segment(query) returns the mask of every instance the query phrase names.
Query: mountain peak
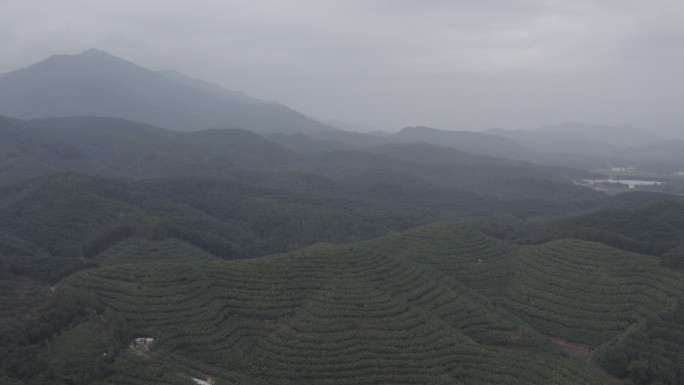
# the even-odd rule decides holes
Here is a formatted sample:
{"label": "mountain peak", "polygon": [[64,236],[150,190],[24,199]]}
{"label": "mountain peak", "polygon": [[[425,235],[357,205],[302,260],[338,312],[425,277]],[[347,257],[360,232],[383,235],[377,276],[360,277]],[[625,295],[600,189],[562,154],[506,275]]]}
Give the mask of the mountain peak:
{"label": "mountain peak", "polygon": [[35,64],[34,65],[43,63],[47,62],[62,61],[70,61],[82,59],[106,59],[111,60],[126,61],[107,52],[93,48],[74,54],[59,54],[53,55],[42,61]]}
{"label": "mountain peak", "polygon": [[107,56],[112,57],[114,56],[108,53],[108,52],[93,48],[84,51],[77,55],[80,56]]}
{"label": "mountain peak", "polygon": [[23,69],[11,72],[0,78],[0,115],[24,119],[52,117],[87,116],[116,117],[179,130],[190,131],[226,125],[264,133],[277,132],[307,132],[328,131],[332,128],[278,104],[266,102],[236,91],[229,91],[217,85],[189,78],[176,72],[157,72],[97,49],[89,49],[78,54],[64,55],[55,55]]}
{"label": "mountain peak", "polygon": [[89,49],[80,53],[74,54],[59,54],[53,55],[22,70],[34,71],[33,76],[42,76],[39,73],[47,71],[47,75],[53,74],[53,76],[59,74],[63,76],[70,72],[72,77],[87,73],[93,75],[93,74],[104,77],[114,72],[125,71],[138,71],[153,72],[124,59],[115,56],[107,52],[96,49]]}

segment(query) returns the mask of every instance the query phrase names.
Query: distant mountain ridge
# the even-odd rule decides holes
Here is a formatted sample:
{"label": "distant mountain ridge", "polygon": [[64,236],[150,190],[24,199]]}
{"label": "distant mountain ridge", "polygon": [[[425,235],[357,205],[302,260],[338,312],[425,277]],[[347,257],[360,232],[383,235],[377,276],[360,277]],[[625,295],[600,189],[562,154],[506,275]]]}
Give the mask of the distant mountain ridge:
{"label": "distant mountain ridge", "polygon": [[614,146],[623,147],[640,145],[660,139],[656,136],[640,130],[630,125],[614,126],[590,124],[579,122],[565,122],[555,125],[549,125],[540,127],[534,132],[557,133],[570,133],[584,136],[591,139],[609,144]]}
{"label": "distant mountain ridge", "polygon": [[519,143],[533,150],[541,153],[572,154],[598,156],[611,156],[618,152],[620,147],[597,140],[578,133],[567,132],[528,131],[522,130],[491,129],[483,132],[485,133],[510,139]]}
{"label": "distant mountain ridge", "polygon": [[[449,205],[467,195],[479,194],[473,205],[457,205],[455,212],[468,212],[475,216],[499,204],[504,212],[512,201],[517,215],[528,216],[538,211],[565,212],[574,208],[578,201],[589,207],[602,204],[606,198],[603,194],[571,184],[573,179],[593,177],[591,173],[581,170],[539,166],[525,161],[486,157],[425,143],[384,143],[357,149],[342,143],[313,139],[301,134],[286,136],[269,135],[265,136],[237,129],[178,132],[115,118],[76,117],[43,119],[26,121],[0,117],[0,187],[56,172],[73,172],[130,181],[148,178],[187,177],[219,178],[280,188],[308,189],[346,196],[359,196],[363,199],[379,199],[385,203],[404,193],[432,207],[443,200]],[[536,200],[544,203],[528,204]]]}
{"label": "distant mountain ridge", "polygon": [[218,85],[193,79],[174,71],[152,71],[102,51],[91,49],[76,55],[55,55],[31,66],[8,73],[0,78],[0,115],[24,119],[56,117],[85,116],[118,117],[182,131],[194,131],[216,126],[229,126],[262,133],[278,132],[283,133],[327,131],[336,129],[309,118],[283,105],[254,98],[238,91],[230,91]]}
{"label": "distant mountain ridge", "polygon": [[416,127],[406,127],[390,137],[393,141],[406,142],[422,142],[440,146],[452,147],[467,152],[499,157],[522,160],[531,160],[535,157],[531,150],[520,144],[510,139],[488,134],[468,131],[457,131],[443,130],[427,127],[420,126]]}
{"label": "distant mountain ridge", "polygon": [[323,119],[322,122],[329,125],[346,131],[367,133],[376,132],[383,133],[386,131],[381,128],[366,124],[362,123],[344,121],[336,119]]}
{"label": "distant mountain ridge", "polygon": [[484,131],[483,133],[512,140],[530,149],[538,154],[539,164],[560,165],[589,169],[605,168],[629,165],[644,171],[655,171],[669,173],[684,169],[683,141],[675,139],[664,140],[650,133],[628,125],[618,126],[597,125],[578,122],[567,122],[554,125],[544,126],[534,130],[510,130],[495,128]]}

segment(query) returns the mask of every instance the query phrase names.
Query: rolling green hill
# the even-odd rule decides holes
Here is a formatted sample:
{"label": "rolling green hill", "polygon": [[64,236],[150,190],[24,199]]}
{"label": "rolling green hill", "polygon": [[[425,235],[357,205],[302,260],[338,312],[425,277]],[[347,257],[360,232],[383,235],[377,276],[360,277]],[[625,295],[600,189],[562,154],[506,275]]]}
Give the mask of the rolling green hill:
{"label": "rolling green hill", "polygon": [[[337,243],[358,241],[436,221],[470,218],[547,215],[571,209],[565,205],[533,199],[506,200],[443,188],[395,186],[391,174],[383,183],[378,177],[358,188],[305,174],[283,174],[278,188],[223,179],[197,178],[161,178],[129,183],[75,174],[56,174],[46,176],[0,190],[0,260],[10,263],[15,270],[31,270],[35,277],[52,281],[92,262],[91,258],[120,240],[133,237],[158,240],[170,237],[181,239],[221,258],[243,258],[293,250],[322,241]],[[50,257],[59,257],[63,261],[57,262]]]}
{"label": "rolling green hill", "polygon": [[[642,384],[655,377],[667,384],[679,384],[677,366],[683,356],[667,342],[678,341],[681,323],[679,303],[684,297],[684,226],[681,202],[661,194],[633,193],[612,197],[568,183],[587,172],[472,154],[423,143],[401,143],[355,148],[293,138],[316,148],[291,150],[254,133],[240,130],[211,130],[183,134],[112,118],[71,118],[24,121],[1,118],[0,156],[0,304],[0,384],[33,385],[193,384],[193,378],[223,384],[605,384],[616,381],[609,372]],[[134,342],[143,336],[155,339],[150,345]],[[673,375],[656,377],[661,366]]]}
{"label": "rolling green hill", "polygon": [[[84,373],[95,384],[191,384],[191,378],[210,379],[218,384],[246,383],[265,384],[366,384],[389,383],[422,384],[608,384],[610,376],[559,348],[553,341],[572,341],[600,351],[603,357],[623,338],[629,340],[656,313],[672,311],[672,304],[684,297],[684,272],[661,267],[657,258],[618,250],[596,243],[567,239],[537,246],[520,246],[496,239],[461,224],[443,223],[354,244],[333,245],[319,244],[298,251],[245,260],[222,260],[179,240],[125,240],[94,258],[100,266],[80,271],[62,281],[56,290],[76,293],[96,304],[39,351],[45,362],[44,372],[65,379]],[[136,337],[155,338],[150,346],[126,347]],[[607,367],[621,375],[632,375],[613,364]]]}
{"label": "rolling green hill", "polygon": [[[679,198],[672,198],[631,209],[624,208],[601,210],[586,214],[571,216],[546,222],[526,223],[516,228],[510,227],[499,232],[499,236],[507,237],[521,243],[539,243],[554,239],[571,238],[600,242],[613,247],[662,257],[663,264],[672,267],[684,267],[684,261],[684,201]],[[641,199],[639,194],[628,194],[613,203],[620,207],[624,198],[631,199]],[[628,202],[627,205],[634,205],[636,202]],[[653,198],[649,196],[645,202]]]}
{"label": "rolling green hill", "polygon": [[475,230],[444,225],[434,225],[407,232],[394,239],[390,238],[368,241],[374,248],[395,255],[401,255],[418,263],[428,265],[485,294],[493,301],[516,315],[542,333],[593,345],[598,345],[622,333],[635,321],[645,318],[684,295],[681,279],[683,272],[662,267],[659,258],[627,252],[587,241],[564,239],[536,246],[516,246],[490,238]]}
{"label": "rolling green hill", "polygon": [[[65,285],[96,292],[109,307],[122,314],[140,335],[154,336],[153,352],[160,369],[231,382],[284,383],[373,383],[385,381],[399,383],[498,383],[506,378],[511,383],[543,383],[575,375],[585,381],[600,383],[599,377],[570,361],[532,331],[507,319],[482,295],[431,268],[417,268],[408,262],[355,246],[316,246],[301,252],[240,262],[172,263],[151,260],[147,263],[125,264],[81,272],[65,281]],[[136,376],[123,369],[121,374],[103,383],[133,382]],[[523,369],[519,366],[523,359],[537,361],[535,365]],[[185,281],[168,280],[182,271]],[[543,368],[551,364],[558,370],[552,373]],[[534,353],[538,344],[546,354]]]}

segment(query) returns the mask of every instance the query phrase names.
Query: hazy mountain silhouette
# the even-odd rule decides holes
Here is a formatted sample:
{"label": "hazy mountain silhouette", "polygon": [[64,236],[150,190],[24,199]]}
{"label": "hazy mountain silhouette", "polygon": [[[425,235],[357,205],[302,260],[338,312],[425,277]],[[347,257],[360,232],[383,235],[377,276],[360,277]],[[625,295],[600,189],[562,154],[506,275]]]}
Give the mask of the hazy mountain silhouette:
{"label": "hazy mountain silhouette", "polygon": [[598,125],[579,122],[565,122],[555,125],[550,125],[541,127],[536,130],[537,132],[558,133],[569,133],[581,135],[591,139],[609,144],[614,146],[623,147],[638,145],[657,140],[660,138],[629,125],[616,126]]}
{"label": "hazy mountain silhouette", "polygon": [[531,150],[520,144],[510,139],[488,134],[465,131],[456,131],[442,130],[426,127],[406,127],[397,133],[391,136],[393,141],[406,142],[422,142],[440,146],[455,148],[470,153],[515,159],[530,160],[535,158],[534,154]]}
{"label": "hazy mountain silhouette", "polygon": [[675,171],[679,172],[684,170],[684,140],[678,139],[669,139],[671,140],[657,141],[648,143],[642,146],[629,147],[622,150],[618,155],[624,159],[628,159],[634,163],[648,163],[655,164],[660,171]]}
{"label": "hazy mountain silhouette", "polygon": [[367,133],[374,132],[384,132],[384,130],[378,127],[362,123],[355,122],[351,122],[335,119],[324,119],[320,121],[333,127],[335,127],[346,131]]}
{"label": "hazy mountain silhouette", "polygon": [[619,146],[609,144],[605,142],[593,139],[585,135],[569,132],[552,132],[540,131],[508,130],[495,128],[485,131],[485,133],[511,139],[537,152],[543,153],[560,154],[570,154],[600,156],[612,156],[620,150]]}
{"label": "hazy mountain silhouette", "polygon": [[311,132],[335,129],[309,118],[283,105],[254,98],[240,92],[227,90],[215,84],[192,79],[173,71],[156,72],[98,50],[89,50],[77,55],[56,55],[29,67],[11,72],[0,78],[0,114],[25,119],[34,118],[80,116],[103,116],[123,118],[178,130],[192,131],[214,126],[232,126],[262,133],[279,132]]}

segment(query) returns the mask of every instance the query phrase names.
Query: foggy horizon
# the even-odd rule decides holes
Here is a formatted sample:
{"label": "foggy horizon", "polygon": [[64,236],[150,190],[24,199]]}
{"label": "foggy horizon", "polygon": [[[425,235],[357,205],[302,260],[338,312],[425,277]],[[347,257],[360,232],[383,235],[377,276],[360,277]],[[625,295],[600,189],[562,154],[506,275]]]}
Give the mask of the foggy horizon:
{"label": "foggy horizon", "polygon": [[[203,1],[190,10],[180,2],[162,2],[94,4],[80,0],[70,0],[57,4],[41,1],[11,1],[0,5],[0,28],[5,55],[0,63],[0,73],[26,67],[55,54],[76,54],[94,47],[153,70],[170,69],[266,100],[274,100],[315,118],[340,120],[395,131],[406,126],[426,126],[449,130],[526,129],[569,121],[609,125],[630,125],[661,136],[680,136],[683,119],[678,101],[682,98],[684,80],[679,74],[684,52],[679,43],[684,35],[684,3],[663,0],[654,2],[580,1],[571,4],[555,1],[498,1],[481,4],[474,2],[370,2],[294,1],[285,5],[275,1],[218,3]],[[31,12],[39,4],[44,12]]]}

